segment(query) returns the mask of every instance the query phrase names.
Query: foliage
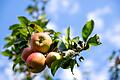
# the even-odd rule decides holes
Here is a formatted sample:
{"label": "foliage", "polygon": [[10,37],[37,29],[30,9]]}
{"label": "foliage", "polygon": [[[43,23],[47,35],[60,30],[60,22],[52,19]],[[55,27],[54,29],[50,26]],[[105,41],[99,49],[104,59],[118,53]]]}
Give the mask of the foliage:
{"label": "foliage", "polygon": [[109,71],[110,73],[110,80],[119,80],[120,78],[120,66],[119,68],[120,64],[120,50],[116,51],[113,51],[113,52],[109,58],[110,62],[111,62],[115,63],[110,67]]}
{"label": "foliage", "polygon": [[33,0],[35,4],[34,6],[32,5],[28,6],[26,10],[27,10],[30,15],[33,15],[31,16],[37,20],[32,21],[23,16],[19,16],[18,19],[20,23],[16,24],[13,25],[9,27],[9,31],[10,29],[12,31],[10,35],[5,38],[6,43],[4,46],[5,50],[2,53],[3,55],[8,57],[9,59],[13,61],[13,71],[16,72],[23,73],[25,72],[27,76],[26,80],[30,80],[35,76],[31,76],[31,72],[29,72],[29,70],[26,65],[24,61],[23,62],[21,58],[21,54],[23,50],[23,49],[29,46],[30,46],[30,40],[32,33],[39,32],[48,32],[50,36],[51,37],[53,42],[50,48],[49,52],[54,51],[54,52],[58,52],[61,56],[62,54],[62,59],[54,61],[51,66],[51,72],[53,76],[55,75],[56,71],[60,68],[66,69],[70,68],[72,73],[74,74],[73,71],[75,65],[78,65],[79,67],[79,62],[77,61],[77,57],[78,55],[79,59],[80,62],[84,60],[84,57],[80,55],[81,52],[85,50],[88,50],[93,44],[93,46],[97,46],[101,44],[100,39],[99,41],[99,37],[96,33],[92,38],[90,35],[92,32],[94,28],[94,22],[93,20],[87,21],[82,30],[82,35],[83,41],[82,39],[81,41],[79,36],[72,38],[71,37],[70,31],[70,27],[67,28],[65,38],[62,38],[60,37],[61,33],[59,32],[57,32],[51,29],[52,30],[47,29],[46,25],[50,21],[46,19],[45,8],[45,4],[48,2],[45,0],[43,0],[43,5],[41,9],[43,13],[41,14],[37,14],[41,16],[34,16],[33,14],[34,12],[38,13],[39,11],[39,9],[37,5],[38,4],[38,0]]}

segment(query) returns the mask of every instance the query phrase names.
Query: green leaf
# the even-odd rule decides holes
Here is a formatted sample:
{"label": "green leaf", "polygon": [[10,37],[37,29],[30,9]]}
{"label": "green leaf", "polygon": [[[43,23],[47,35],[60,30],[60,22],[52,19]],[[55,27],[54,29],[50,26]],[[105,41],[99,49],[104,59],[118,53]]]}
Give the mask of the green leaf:
{"label": "green leaf", "polygon": [[15,30],[20,28],[21,30],[22,26],[19,24],[15,24],[11,26],[10,25],[9,30]]}
{"label": "green leaf", "polygon": [[71,59],[69,58],[65,59],[67,58],[63,59],[62,63],[61,64],[61,68],[66,69],[70,68]]}
{"label": "green leaf", "polygon": [[14,63],[12,67],[12,70],[15,71],[15,66],[16,68],[17,63]]}
{"label": "green leaf", "polygon": [[67,49],[67,48],[64,42],[61,40],[60,42],[59,40],[58,46],[57,46],[60,51],[66,51]]}
{"label": "green leaf", "polygon": [[82,30],[82,37],[85,42],[86,42],[86,41],[91,33],[92,33],[94,26],[94,22],[95,21],[91,20],[87,22],[84,26]]}
{"label": "green leaf", "polygon": [[16,54],[20,54],[20,45],[16,44],[15,43],[13,48]]}
{"label": "green leaf", "polygon": [[18,30],[13,30],[11,34],[12,36],[16,36],[20,34],[19,28]]}
{"label": "green leaf", "polygon": [[56,32],[52,29],[47,29],[43,31],[45,32],[49,32],[49,34],[54,34]]}
{"label": "green leaf", "polygon": [[28,29],[30,33],[33,33],[35,30],[29,26],[28,25]]}
{"label": "green leaf", "polygon": [[14,41],[14,37],[12,36],[7,36],[9,37],[5,37],[4,40],[8,42],[12,41],[13,39]]}
{"label": "green leaf", "polygon": [[13,45],[15,43],[12,41],[10,42],[9,42],[3,46],[5,47],[3,48],[7,48]]}
{"label": "green leaf", "polygon": [[17,53],[19,49],[22,49],[28,46],[27,42],[28,44],[28,41],[20,39],[17,39],[14,44],[16,45],[14,45],[16,49],[15,49]]}
{"label": "green leaf", "polygon": [[29,22],[30,22],[27,18],[23,16],[19,16],[18,18],[22,26],[26,27],[26,25],[27,27]]}
{"label": "green leaf", "polygon": [[93,37],[89,38],[88,42],[87,43],[88,45],[92,45],[97,46],[101,44],[99,37],[96,33]]}
{"label": "green leaf", "polygon": [[51,68],[51,72],[53,76],[54,76],[59,67],[60,67],[62,60],[60,59],[61,60],[57,60],[52,63]]}
{"label": "green leaf", "polygon": [[36,31],[39,32],[43,32],[43,29],[38,25],[34,23],[31,23],[30,26],[32,28]]}
{"label": "green leaf", "polygon": [[20,34],[20,32],[23,28],[24,29],[26,28],[19,24],[15,24],[11,26],[10,25],[9,29],[12,30],[12,34],[10,35],[14,36],[18,36],[16,35]]}
{"label": "green leaf", "polygon": [[20,44],[25,41],[27,41],[21,38],[17,38],[19,39],[16,39],[14,44],[22,45]]}
{"label": "green leaf", "polygon": [[4,45],[4,48],[7,48],[13,45],[14,45],[15,37],[11,36],[9,36],[4,39],[8,42]]}
{"label": "green leaf", "polygon": [[73,71],[74,67],[76,63],[76,60],[72,59],[70,61],[70,66],[72,74],[74,74]]}
{"label": "green leaf", "polygon": [[84,48],[83,50],[89,50],[91,46],[92,45],[87,44]]}
{"label": "green leaf", "polygon": [[14,63],[12,67],[13,71],[15,70],[16,65],[22,61],[21,59],[21,55],[17,55],[16,60],[15,58]]}
{"label": "green leaf", "polygon": [[70,37],[70,27],[68,27],[66,31],[66,34],[65,39],[67,42],[68,43],[69,43]]}
{"label": "green leaf", "polygon": [[40,19],[39,20],[33,21],[31,22],[37,24],[38,25],[43,29],[45,29],[47,24],[48,24],[49,20],[44,20],[44,21]]}
{"label": "green leaf", "polygon": [[73,42],[78,43],[80,39],[80,37],[78,36],[72,39]]}
{"label": "green leaf", "polygon": [[13,55],[11,51],[7,49],[1,53],[3,54],[1,55],[8,56],[9,56],[9,57]]}
{"label": "green leaf", "polygon": [[54,35],[54,40],[59,39],[59,37],[61,33],[59,32],[55,32]]}
{"label": "green leaf", "polygon": [[25,29],[22,29],[18,31],[24,36],[27,37],[28,33],[29,32]]}
{"label": "green leaf", "polygon": [[58,50],[58,47],[57,46],[59,42],[58,40],[54,41],[50,46],[50,47],[49,51],[52,52],[50,51],[54,51]]}

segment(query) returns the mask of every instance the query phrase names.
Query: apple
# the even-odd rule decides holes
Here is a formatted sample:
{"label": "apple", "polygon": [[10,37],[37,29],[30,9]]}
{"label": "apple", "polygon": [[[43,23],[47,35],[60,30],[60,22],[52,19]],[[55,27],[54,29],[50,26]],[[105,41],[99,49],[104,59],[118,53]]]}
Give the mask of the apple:
{"label": "apple", "polygon": [[36,73],[38,73],[44,70],[46,66],[45,63],[46,58],[45,58],[43,54],[38,52],[33,52],[35,53],[30,54],[27,59],[26,62],[27,65],[31,72]]}
{"label": "apple", "polygon": [[26,47],[28,48],[24,48],[24,51],[23,49],[21,57],[23,61],[26,61],[27,57],[33,52],[30,47]]}
{"label": "apple", "polygon": [[52,40],[50,36],[46,33],[40,32],[42,33],[34,33],[31,37],[31,41],[30,42],[31,48],[33,51],[37,51],[43,53],[47,53],[49,49],[51,44],[52,44]]}
{"label": "apple", "polygon": [[46,61],[45,61],[47,66],[50,68],[53,61],[54,62],[56,60],[57,60],[61,59],[61,55],[59,53],[55,52],[50,52],[46,57]]}

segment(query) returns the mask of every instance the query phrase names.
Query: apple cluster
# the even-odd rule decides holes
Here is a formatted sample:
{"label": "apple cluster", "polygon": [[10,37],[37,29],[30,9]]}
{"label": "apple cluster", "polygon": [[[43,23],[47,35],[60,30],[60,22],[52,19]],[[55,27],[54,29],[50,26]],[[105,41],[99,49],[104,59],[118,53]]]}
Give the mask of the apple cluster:
{"label": "apple cluster", "polygon": [[54,61],[61,58],[60,54],[56,52],[49,52],[50,46],[52,44],[52,40],[50,36],[46,33],[45,32],[41,32],[39,33],[35,33],[31,35],[30,46],[31,47],[28,47],[24,48],[24,49],[21,56],[22,60],[25,61],[26,64],[31,72],[36,73],[43,71],[45,69],[46,65],[50,68],[51,65],[53,61]]}

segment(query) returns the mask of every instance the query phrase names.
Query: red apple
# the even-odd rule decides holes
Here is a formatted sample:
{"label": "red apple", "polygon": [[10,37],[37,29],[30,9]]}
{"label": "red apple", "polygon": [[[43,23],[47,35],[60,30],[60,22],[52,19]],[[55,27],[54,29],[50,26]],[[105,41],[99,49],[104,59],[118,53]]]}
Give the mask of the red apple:
{"label": "red apple", "polygon": [[45,59],[44,55],[38,52],[37,52],[30,54],[27,59],[26,62],[26,63],[29,68],[31,72],[36,73],[43,71],[45,68],[46,67],[45,62],[46,59]]}
{"label": "red apple", "polygon": [[30,47],[27,47],[26,49],[25,47],[22,53],[21,57],[23,61],[26,61],[27,57],[33,52]]}
{"label": "red apple", "polygon": [[31,37],[31,41],[30,46],[31,44],[31,48],[33,51],[37,51],[43,53],[47,53],[49,49],[51,44],[52,44],[52,40],[50,36],[46,33],[34,33]]}
{"label": "red apple", "polygon": [[46,60],[47,61],[45,61],[48,67],[50,68],[53,61],[54,62],[56,60],[61,59],[61,55],[59,53],[55,52],[51,52],[47,55]]}

